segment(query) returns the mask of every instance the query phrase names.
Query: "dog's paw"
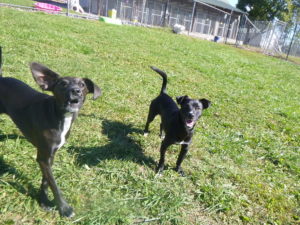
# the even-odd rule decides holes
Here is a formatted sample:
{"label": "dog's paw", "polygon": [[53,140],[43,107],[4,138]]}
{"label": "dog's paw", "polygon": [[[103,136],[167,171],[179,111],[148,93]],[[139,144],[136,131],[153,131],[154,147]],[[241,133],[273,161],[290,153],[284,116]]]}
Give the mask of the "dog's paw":
{"label": "dog's paw", "polygon": [[73,208],[68,205],[63,205],[65,206],[61,206],[59,209],[60,216],[64,217],[68,217],[70,218],[76,215],[75,214],[73,211]]}
{"label": "dog's paw", "polygon": [[46,211],[51,211],[55,209],[55,205],[54,204],[50,204],[46,203],[46,204],[41,202],[40,205],[41,208]]}
{"label": "dog's paw", "polygon": [[183,177],[186,177],[186,175],[184,171],[182,170],[177,172]]}
{"label": "dog's paw", "polygon": [[39,203],[41,208],[46,211],[53,211],[51,210],[55,209],[55,204],[47,199],[47,200],[40,201],[40,203]]}
{"label": "dog's paw", "polygon": [[175,168],[175,171],[180,175],[183,177],[187,176],[186,175],[182,168],[181,167],[179,168]]}
{"label": "dog's paw", "polygon": [[164,166],[158,166],[156,169],[157,176],[158,175],[162,175],[163,174]]}
{"label": "dog's paw", "polygon": [[165,135],[163,134],[161,135],[160,136],[161,140],[164,140],[165,139]]}
{"label": "dog's paw", "polygon": [[159,178],[163,176],[163,174],[161,173],[156,173],[155,176],[155,178]]}
{"label": "dog's paw", "polygon": [[144,137],[147,137],[149,134],[149,132],[144,132],[143,136],[144,134]]}
{"label": "dog's paw", "polygon": [[41,194],[39,198],[39,204],[42,209],[46,211],[50,211],[54,209],[55,208],[55,204],[51,201],[50,201],[46,195],[42,194]]}

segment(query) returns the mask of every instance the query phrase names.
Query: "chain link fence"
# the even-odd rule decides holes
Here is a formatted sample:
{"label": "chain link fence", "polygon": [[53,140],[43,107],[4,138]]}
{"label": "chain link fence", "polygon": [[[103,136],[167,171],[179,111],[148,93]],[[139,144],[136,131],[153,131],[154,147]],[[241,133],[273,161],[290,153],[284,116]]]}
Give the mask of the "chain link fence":
{"label": "chain link fence", "polygon": [[236,45],[238,46],[260,51],[265,54],[288,59],[289,56],[296,57],[300,57],[300,26],[296,24],[290,24],[277,20],[272,22],[262,21],[250,21],[248,17],[244,15],[241,21],[241,25],[240,25],[236,40]]}
{"label": "chain link fence", "polygon": [[291,56],[291,58],[294,57],[300,57],[300,22],[299,22],[295,24],[289,24],[287,27],[285,35],[284,33],[283,44],[283,50],[286,55],[287,53],[286,59]]}
{"label": "chain link fence", "polygon": [[[204,4],[198,1],[194,13],[194,21],[193,18],[193,3],[185,1],[155,0],[51,0],[37,0],[58,5],[66,10],[60,14],[64,13],[68,16],[92,19],[99,19],[100,16],[108,16],[110,10],[116,10],[116,15],[123,23],[148,26],[162,26],[173,27],[176,23],[184,26],[187,34],[209,40],[217,40],[222,42],[234,44],[239,47],[262,52],[265,54],[283,58],[289,58],[300,63],[300,24],[289,24],[277,20],[272,22],[262,21],[252,21],[245,15],[231,11],[226,11]],[[84,10],[84,14],[74,13],[68,7],[71,1],[77,1]],[[33,10],[34,8],[26,6],[19,6],[3,3],[0,1],[0,6],[9,7],[17,7],[28,10]]]}

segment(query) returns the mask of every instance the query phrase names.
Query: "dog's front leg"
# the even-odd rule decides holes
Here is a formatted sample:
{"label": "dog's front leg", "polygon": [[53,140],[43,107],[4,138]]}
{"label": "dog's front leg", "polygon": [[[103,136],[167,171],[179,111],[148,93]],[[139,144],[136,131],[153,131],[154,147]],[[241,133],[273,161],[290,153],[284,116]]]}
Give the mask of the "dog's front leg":
{"label": "dog's front leg", "polygon": [[53,156],[49,158],[48,159],[42,158],[37,157],[39,158],[37,160],[40,166],[43,176],[43,181],[47,181],[43,183],[42,184],[42,188],[44,188],[44,192],[46,195],[45,188],[49,185],[53,193],[55,201],[57,204],[59,212],[61,216],[70,217],[74,216],[73,209],[67,203],[62,196],[61,192],[58,187],[53,176],[51,167],[51,160],[52,162],[54,161],[50,159],[55,156]]}
{"label": "dog's front leg", "polygon": [[[43,175],[41,184],[40,189],[39,202],[41,207],[46,210],[52,210],[50,209],[54,206],[51,202],[48,197],[48,190],[49,184],[45,176]],[[50,156],[50,165],[52,166],[53,164],[54,154],[51,158]]]}
{"label": "dog's front leg", "polygon": [[171,144],[166,140],[168,139],[164,139],[161,144],[160,151],[160,159],[157,167],[156,172],[160,174],[162,173],[164,169],[165,159],[165,154],[167,149]]}
{"label": "dog's front leg", "polygon": [[47,180],[45,176],[43,176],[40,189],[39,199],[39,203],[41,207],[45,210],[51,210],[52,206],[54,206],[50,203],[52,202],[48,199],[48,187],[49,185]]}
{"label": "dog's front leg", "polygon": [[181,164],[185,157],[188,151],[188,149],[189,145],[187,144],[183,144],[181,147],[181,149],[178,159],[177,159],[175,171],[177,171],[181,176],[185,176],[185,174],[181,166]]}

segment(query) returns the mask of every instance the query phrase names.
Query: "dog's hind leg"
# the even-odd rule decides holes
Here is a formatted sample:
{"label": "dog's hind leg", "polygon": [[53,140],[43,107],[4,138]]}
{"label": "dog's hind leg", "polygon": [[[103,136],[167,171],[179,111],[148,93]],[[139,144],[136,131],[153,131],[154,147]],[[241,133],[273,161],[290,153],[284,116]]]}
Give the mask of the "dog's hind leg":
{"label": "dog's hind leg", "polygon": [[149,108],[149,111],[147,120],[144,131],[144,135],[147,136],[149,132],[149,125],[154,119],[158,113],[157,113],[156,109],[155,104],[152,103],[154,102],[152,102]]}

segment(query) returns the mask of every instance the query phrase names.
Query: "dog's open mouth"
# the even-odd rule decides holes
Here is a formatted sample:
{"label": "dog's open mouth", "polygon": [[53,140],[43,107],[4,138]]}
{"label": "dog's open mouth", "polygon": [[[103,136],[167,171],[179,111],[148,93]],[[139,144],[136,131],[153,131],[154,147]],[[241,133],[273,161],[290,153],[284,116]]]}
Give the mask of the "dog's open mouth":
{"label": "dog's open mouth", "polygon": [[193,127],[195,123],[195,121],[189,119],[187,120],[186,121],[186,126],[190,128],[194,128]]}
{"label": "dog's open mouth", "polygon": [[79,101],[78,99],[74,99],[69,101],[68,100],[68,105],[76,105],[80,102]]}
{"label": "dog's open mouth", "polygon": [[71,99],[66,102],[66,106],[67,108],[76,109],[79,107],[80,103],[79,99]]}
{"label": "dog's open mouth", "polygon": [[65,106],[65,110],[69,112],[77,112],[79,110],[80,106],[80,99],[74,98],[76,99],[68,99],[70,100],[66,101]]}

